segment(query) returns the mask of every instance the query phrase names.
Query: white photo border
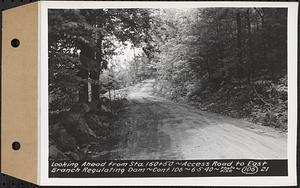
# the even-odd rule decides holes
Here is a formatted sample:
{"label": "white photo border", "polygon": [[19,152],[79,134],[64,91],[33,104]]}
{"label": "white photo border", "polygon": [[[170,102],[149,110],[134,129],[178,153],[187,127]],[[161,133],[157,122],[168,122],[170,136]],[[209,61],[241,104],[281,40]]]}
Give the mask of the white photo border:
{"label": "white photo border", "polygon": [[[39,153],[38,160],[38,185],[46,185],[93,186],[124,186],[128,185],[135,186],[147,185],[158,186],[170,186],[174,185],[179,186],[269,186],[292,186],[297,185],[296,162],[297,126],[297,56],[298,2],[235,2],[231,1],[223,2],[168,1],[161,2],[157,1],[76,1],[39,1],[39,55],[38,59],[39,63],[38,86],[39,97],[38,101],[39,117],[38,121],[39,125],[38,136],[39,140],[38,149]],[[264,176],[258,177],[174,177],[128,178],[49,178],[49,173],[48,158],[49,152],[48,109],[48,9],[85,9],[108,8],[178,8],[199,8],[236,7],[240,8],[247,7],[261,7],[284,8],[288,9],[288,96],[288,176],[282,176],[268,177]]]}

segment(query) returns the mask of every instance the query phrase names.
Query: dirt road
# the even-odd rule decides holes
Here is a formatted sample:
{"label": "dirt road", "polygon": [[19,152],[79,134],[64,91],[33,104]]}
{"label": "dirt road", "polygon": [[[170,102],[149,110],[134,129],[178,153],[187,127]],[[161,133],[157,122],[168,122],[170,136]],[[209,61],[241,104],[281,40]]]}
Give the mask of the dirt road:
{"label": "dirt road", "polygon": [[123,115],[124,119],[129,126],[130,131],[128,132],[127,139],[120,154],[123,159],[176,159],[180,160],[187,159],[264,159],[287,158],[287,134],[271,128],[253,124],[242,120],[233,119],[216,114],[201,111],[191,106],[175,103],[169,100],[152,95],[154,80],[149,80],[130,88],[128,98],[130,103]]}

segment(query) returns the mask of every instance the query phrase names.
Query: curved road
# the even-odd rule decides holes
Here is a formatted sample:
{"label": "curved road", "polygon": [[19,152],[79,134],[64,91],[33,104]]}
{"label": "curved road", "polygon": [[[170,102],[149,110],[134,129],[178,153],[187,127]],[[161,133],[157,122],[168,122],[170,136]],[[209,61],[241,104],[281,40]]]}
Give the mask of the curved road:
{"label": "curved road", "polygon": [[287,158],[287,136],[284,132],[268,127],[257,125],[241,120],[226,117],[217,114],[201,111],[191,106],[182,104],[175,103],[169,100],[152,95],[154,80],[148,80],[129,88],[128,100],[130,104],[124,112],[122,117],[127,126],[124,126],[124,131],[127,131],[127,139],[123,142],[122,150],[118,152],[122,159],[176,159],[180,160],[189,159],[265,159]]}

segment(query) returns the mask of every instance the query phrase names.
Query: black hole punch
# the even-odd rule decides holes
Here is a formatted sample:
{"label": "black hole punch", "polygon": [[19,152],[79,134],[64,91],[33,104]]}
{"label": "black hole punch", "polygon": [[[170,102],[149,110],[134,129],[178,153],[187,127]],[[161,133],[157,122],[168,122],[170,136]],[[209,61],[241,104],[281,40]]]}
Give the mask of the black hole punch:
{"label": "black hole punch", "polygon": [[20,43],[21,42],[17,39],[13,39],[12,41],[11,39],[11,46],[15,48],[19,47]]}
{"label": "black hole punch", "polygon": [[12,149],[14,150],[18,150],[22,147],[21,146],[19,142],[13,142],[12,145]]}

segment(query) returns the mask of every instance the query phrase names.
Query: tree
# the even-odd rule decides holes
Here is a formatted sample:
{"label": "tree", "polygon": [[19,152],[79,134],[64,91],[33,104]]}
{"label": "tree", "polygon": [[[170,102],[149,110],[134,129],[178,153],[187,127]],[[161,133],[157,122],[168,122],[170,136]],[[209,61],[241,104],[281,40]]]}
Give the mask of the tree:
{"label": "tree", "polygon": [[157,70],[157,74],[162,86],[176,94],[178,96],[185,96],[190,85],[205,85],[206,82],[212,90],[218,90],[222,85],[226,84],[236,83],[242,85],[246,82],[249,84],[259,78],[276,80],[286,74],[286,9],[244,8],[207,8],[205,9],[191,9],[187,11],[179,10],[158,10],[155,14],[154,19],[156,22],[153,26],[152,33],[158,47],[158,51],[152,61]]}
{"label": "tree", "polygon": [[[99,93],[101,85],[99,81],[99,77],[102,70],[107,68],[108,60],[115,52],[114,41],[124,42],[129,41],[135,45],[147,46],[146,42],[149,41],[148,29],[150,26],[151,19],[148,10],[144,9],[85,9],[79,10],[68,9],[64,10],[49,10],[49,68],[58,67],[49,74],[49,93],[67,93],[65,86],[72,83],[72,98],[74,98],[74,93],[78,92],[78,100],[82,102],[88,102],[89,96],[88,85],[91,84],[91,99],[96,102],[99,98]],[[68,66],[64,65],[67,64],[64,58],[69,60]]]}

